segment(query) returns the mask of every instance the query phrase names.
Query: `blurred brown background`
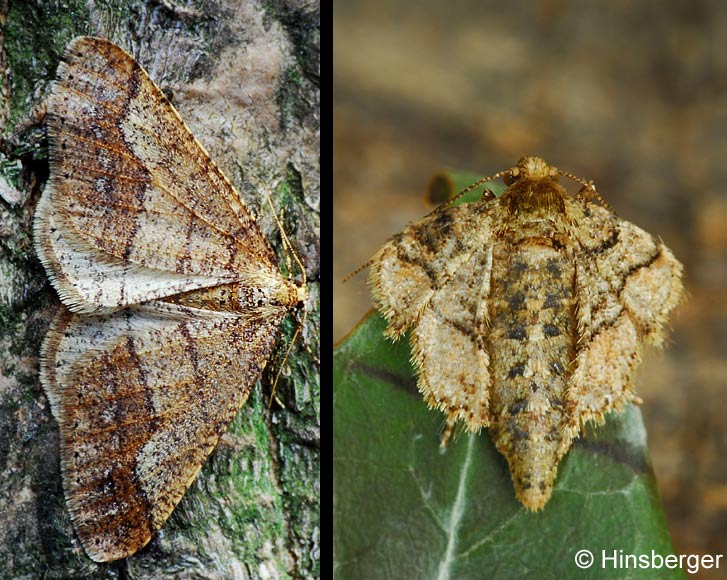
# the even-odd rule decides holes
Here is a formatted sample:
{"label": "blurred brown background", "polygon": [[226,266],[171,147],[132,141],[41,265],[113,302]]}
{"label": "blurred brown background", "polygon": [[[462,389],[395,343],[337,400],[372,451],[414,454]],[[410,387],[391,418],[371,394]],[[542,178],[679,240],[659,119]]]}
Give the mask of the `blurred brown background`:
{"label": "blurred brown background", "polygon": [[[487,175],[513,165],[523,154],[537,154],[560,168],[595,181],[600,192],[620,216],[661,237],[686,266],[689,301],[678,308],[672,319],[671,343],[664,353],[648,351],[638,379],[651,454],[678,553],[724,553],[727,549],[727,163],[727,4],[716,1],[582,1],[568,0],[455,2],[388,0],[336,0],[334,18],[334,186],[334,337],[340,340],[371,307],[365,272],[346,284],[339,282],[349,271],[366,262],[391,235],[427,212],[423,195],[432,173],[448,167]],[[709,577],[727,577],[725,569]]]}

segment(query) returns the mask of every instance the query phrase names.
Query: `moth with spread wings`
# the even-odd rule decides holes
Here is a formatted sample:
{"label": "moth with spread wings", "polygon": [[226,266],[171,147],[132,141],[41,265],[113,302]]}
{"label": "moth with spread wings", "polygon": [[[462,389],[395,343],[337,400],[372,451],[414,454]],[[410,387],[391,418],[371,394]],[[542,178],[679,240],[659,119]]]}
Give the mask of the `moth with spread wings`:
{"label": "moth with spread wings", "polygon": [[140,65],[128,53],[104,39],[80,37],[69,45],[47,104],[51,176],[36,212],[34,227],[36,250],[64,305],[48,332],[41,354],[41,379],[60,427],[63,485],[74,526],[87,554],[98,562],[126,557],[144,546],[170,515],[258,379],[276,341],[283,316],[306,298],[306,288],[280,275],[274,253],[239,196]]}

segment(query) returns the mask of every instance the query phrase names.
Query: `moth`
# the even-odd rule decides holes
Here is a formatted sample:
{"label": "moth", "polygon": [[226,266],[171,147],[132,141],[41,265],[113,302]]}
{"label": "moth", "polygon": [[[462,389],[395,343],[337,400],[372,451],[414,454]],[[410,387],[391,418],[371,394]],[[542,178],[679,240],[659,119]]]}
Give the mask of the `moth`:
{"label": "moth", "polygon": [[306,287],[281,275],[273,251],[238,194],[145,71],[129,54],[107,40],[80,36],[69,45],[47,102],[47,125],[50,144],[50,177],[35,214],[34,233],[36,252],[63,304],[42,345],[40,378],[60,429],[60,454],[64,492],[75,530],[87,554],[98,563],[126,557],[143,547],[168,518],[258,380],[276,342],[283,317],[306,299]]}
{"label": "moth", "polygon": [[[479,181],[466,190],[499,177],[509,186],[499,198],[487,194],[481,201],[456,206],[443,205],[390,240],[371,260],[370,283],[375,303],[388,321],[387,336],[396,340],[409,331],[413,360],[417,369],[419,389],[428,405],[446,413],[447,434],[459,420],[471,433],[487,427],[496,446],[508,462],[517,498],[528,510],[541,510],[551,496],[558,464],[588,421],[603,423],[605,413],[622,410],[630,402],[640,402],[631,383],[645,343],[662,345],[668,313],[681,301],[683,267],[660,240],[617,216],[602,202],[592,183],[551,166],[538,157],[524,157],[513,167]],[[562,175],[583,185],[577,195],[571,197],[557,180]]]}

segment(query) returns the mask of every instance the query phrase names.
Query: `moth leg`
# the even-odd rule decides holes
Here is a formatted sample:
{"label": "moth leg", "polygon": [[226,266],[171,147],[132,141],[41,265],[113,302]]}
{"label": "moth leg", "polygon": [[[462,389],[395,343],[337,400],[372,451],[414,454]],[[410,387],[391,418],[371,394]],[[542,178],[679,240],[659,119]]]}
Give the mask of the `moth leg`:
{"label": "moth leg", "polygon": [[483,191],[481,199],[487,201],[495,199],[497,196],[494,191],[486,187]]}
{"label": "moth leg", "polygon": [[456,420],[451,420],[448,418],[445,423],[444,429],[440,441],[440,448],[446,448],[449,444],[451,438],[456,424]]}
{"label": "moth leg", "polygon": [[613,213],[615,213],[611,207],[601,196],[596,189],[592,181],[588,181],[575,195],[576,199],[587,203],[590,202],[598,202],[603,207]]}

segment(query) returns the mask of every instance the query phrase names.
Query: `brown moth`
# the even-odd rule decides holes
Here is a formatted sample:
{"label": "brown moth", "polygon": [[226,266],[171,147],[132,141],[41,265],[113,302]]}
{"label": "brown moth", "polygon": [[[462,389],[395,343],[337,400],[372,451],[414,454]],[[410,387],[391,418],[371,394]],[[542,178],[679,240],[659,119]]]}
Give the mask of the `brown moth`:
{"label": "brown moth", "polygon": [[[551,166],[538,157],[525,157],[515,166],[477,183],[502,177],[509,186],[501,196],[458,206],[444,205],[395,236],[372,259],[370,282],[375,302],[388,321],[387,335],[395,340],[409,330],[419,389],[430,407],[442,410],[447,416],[447,434],[459,419],[471,433],[487,427],[496,446],[508,461],[518,500],[531,510],[541,509],[551,496],[558,464],[588,420],[601,424],[606,413],[640,401],[633,391],[632,377],[641,357],[643,342],[662,345],[667,315],[682,298],[682,266],[660,240],[616,216],[612,211],[593,202],[599,198],[592,184]],[[579,194],[571,198],[557,180],[563,175],[584,185]]]}
{"label": "brown moth", "polygon": [[34,226],[36,251],[64,305],[47,334],[41,353],[41,380],[60,428],[63,488],[75,529],[89,557],[98,562],[125,558],[144,546],[167,519],[256,383],[274,347],[283,317],[306,298],[306,288],[280,275],[273,251],[237,193],[141,66],[126,52],[104,39],[79,37],[69,45],[46,106],[50,148],[50,178],[37,209]]}

